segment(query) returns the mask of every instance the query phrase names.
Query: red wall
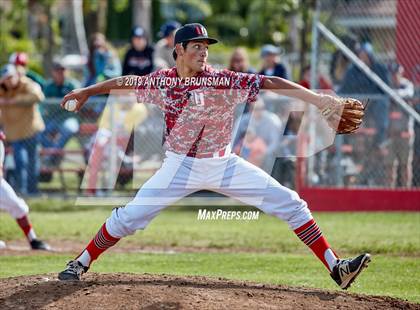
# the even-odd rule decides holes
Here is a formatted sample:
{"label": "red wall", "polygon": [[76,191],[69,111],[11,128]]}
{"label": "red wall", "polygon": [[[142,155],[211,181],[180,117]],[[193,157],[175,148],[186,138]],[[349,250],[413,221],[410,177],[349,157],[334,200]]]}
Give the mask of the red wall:
{"label": "red wall", "polygon": [[397,7],[397,15],[396,38],[397,49],[396,53],[398,62],[405,68],[405,74],[408,79],[413,80],[416,84],[420,84],[420,72],[417,72],[417,76],[413,76],[413,71],[416,65],[420,65],[420,0],[398,0]]}
{"label": "red wall", "polygon": [[302,188],[299,192],[301,198],[308,202],[309,208],[313,211],[400,211],[416,211],[420,212],[420,190],[405,190],[383,189],[352,189],[322,188]]}

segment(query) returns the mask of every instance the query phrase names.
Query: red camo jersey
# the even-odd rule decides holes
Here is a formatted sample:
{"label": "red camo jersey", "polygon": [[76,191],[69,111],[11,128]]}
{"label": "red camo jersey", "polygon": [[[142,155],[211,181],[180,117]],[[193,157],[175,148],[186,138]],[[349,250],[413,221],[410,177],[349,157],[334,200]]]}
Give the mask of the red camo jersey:
{"label": "red camo jersey", "polygon": [[216,70],[207,65],[205,70],[193,78],[180,79],[175,68],[160,70],[138,78],[136,91],[137,101],[141,103],[149,103],[158,105],[163,112],[166,125],[164,148],[175,153],[192,155],[206,153],[213,153],[223,149],[230,143],[233,123],[234,111],[236,104],[246,102],[250,103],[255,102],[264,81],[264,75],[241,73],[226,70]]}

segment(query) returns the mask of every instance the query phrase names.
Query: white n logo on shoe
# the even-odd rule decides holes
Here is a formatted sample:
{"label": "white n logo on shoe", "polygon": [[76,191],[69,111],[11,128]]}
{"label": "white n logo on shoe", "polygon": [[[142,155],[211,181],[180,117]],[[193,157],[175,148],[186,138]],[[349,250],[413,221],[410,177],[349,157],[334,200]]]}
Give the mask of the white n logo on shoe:
{"label": "white n logo on shoe", "polygon": [[343,276],[348,275],[350,274],[349,265],[350,264],[342,264],[344,265],[340,265],[339,268],[340,277],[345,277]]}

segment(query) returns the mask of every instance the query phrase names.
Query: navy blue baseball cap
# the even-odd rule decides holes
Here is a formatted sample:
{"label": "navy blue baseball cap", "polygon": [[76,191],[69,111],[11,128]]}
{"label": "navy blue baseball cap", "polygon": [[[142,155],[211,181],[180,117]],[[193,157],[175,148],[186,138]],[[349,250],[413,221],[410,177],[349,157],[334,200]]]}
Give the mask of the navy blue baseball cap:
{"label": "navy blue baseball cap", "polygon": [[207,31],[205,27],[202,25],[198,23],[194,23],[190,24],[186,24],[178,29],[175,34],[175,44],[186,42],[194,40],[206,40],[209,44],[213,44],[218,43],[218,40],[213,38],[208,37]]}
{"label": "navy blue baseball cap", "polygon": [[[182,43],[191,41],[196,40],[206,40],[209,44],[213,44],[218,43],[218,40],[213,38],[208,37],[207,31],[205,27],[202,25],[198,23],[193,23],[191,24],[186,24],[178,29],[175,34],[174,44]],[[177,57],[175,49],[174,49],[172,54],[174,59],[178,58]]]}
{"label": "navy blue baseball cap", "polygon": [[163,38],[168,36],[169,35],[174,31],[180,27],[181,27],[181,24],[176,21],[169,21],[162,25],[158,34],[159,36]]}

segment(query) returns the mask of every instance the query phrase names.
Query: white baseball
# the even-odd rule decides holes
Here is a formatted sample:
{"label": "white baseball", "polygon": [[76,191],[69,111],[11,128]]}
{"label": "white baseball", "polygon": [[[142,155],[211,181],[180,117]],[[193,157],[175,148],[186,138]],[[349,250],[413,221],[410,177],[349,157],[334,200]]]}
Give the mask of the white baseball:
{"label": "white baseball", "polygon": [[76,99],[72,99],[67,101],[66,101],[64,105],[64,107],[66,110],[71,112],[75,111],[75,110],[77,106],[78,102]]}
{"label": "white baseball", "polygon": [[6,248],[6,243],[4,241],[0,240],[0,249],[2,249]]}

